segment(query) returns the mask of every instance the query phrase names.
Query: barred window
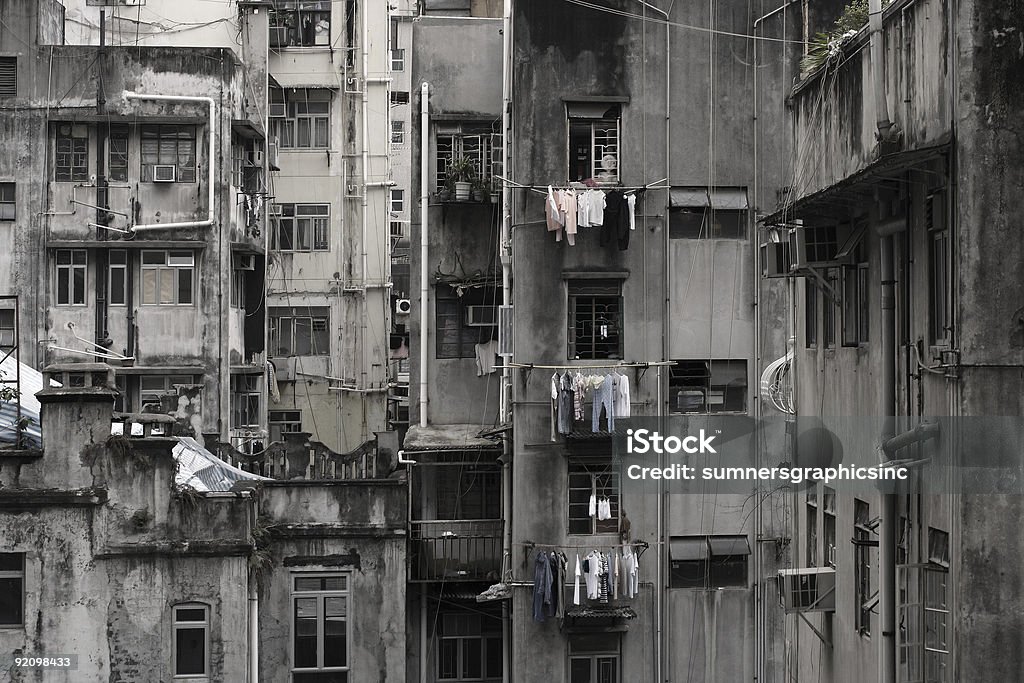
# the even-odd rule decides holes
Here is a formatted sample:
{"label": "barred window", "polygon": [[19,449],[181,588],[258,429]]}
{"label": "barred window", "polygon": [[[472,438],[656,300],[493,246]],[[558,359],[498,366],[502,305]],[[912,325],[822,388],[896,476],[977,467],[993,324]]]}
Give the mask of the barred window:
{"label": "barred window", "polygon": [[283,434],[301,432],[302,428],[301,411],[295,410],[293,411],[269,411],[269,421],[268,419],[270,440],[277,442],[283,441]]}
{"label": "barred window", "polygon": [[196,127],[192,126],[162,124],[156,125],[142,125],[141,132],[141,181],[152,182],[158,177],[156,167],[173,167],[173,182],[196,182]]}
{"label": "barred window", "polygon": [[55,182],[86,182],[89,177],[88,163],[89,159],[89,143],[88,136],[84,134],[77,135],[72,132],[72,125],[62,124],[55,140]]}
{"label": "barred window", "polygon": [[331,0],[274,0],[274,7],[269,11],[270,31],[270,44],[271,48],[330,46],[331,20]]}
{"label": "barred window", "polygon": [[601,103],[567,103],[567,111],[569,136],[568,143],[568,168],[570,181],[580,181],[593,179],[602,184],[613,184],[619,182],[621,105],[617,104]]}
{"label": "barred window", "polygon": [[621,359],[623,355],[623,302],[621,292],[621,280],[577,280],[568,282],[568,359]]}
{"label": "barred window", "polygon": [[[570,457],[568,461],[568,533],[584,535],[607,533],[618,533],[620,514],[620,491],[618,471],[613,465],[611,454],[602,456]],[[597,500],[608,499],[612,518],[603,520],[590,514],[590,506],[591,496]]]}

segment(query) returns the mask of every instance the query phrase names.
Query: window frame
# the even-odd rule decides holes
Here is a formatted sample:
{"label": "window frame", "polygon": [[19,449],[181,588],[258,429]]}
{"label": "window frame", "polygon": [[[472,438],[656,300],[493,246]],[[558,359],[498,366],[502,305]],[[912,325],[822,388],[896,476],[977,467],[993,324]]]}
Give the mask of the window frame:
{"label": "window frame", "polygon": [[[678,359],[669,369],[669,414],[723,414],[741,415],[749,413],[749,365],[747,359]],[[694,394],[700,391],[703,395],[702,404],[705,408],[700,411],[687,411],[679,410],[678,393],[687,392]],[[736,374],[733,367],[742,364],[743,372],[739,375],[743,378],[744,384],[714,384],[716,365],[720,373],[730,375]],[[742,389],[742,410],[724,408],[735,400],[736,389]],[[711,409],[715,405],[719,405],[716,394],[721,394],[722,409]],[[673,392],[676,392],[677,401],[673,404]],[[699,364],[703,364],[702,371]],[[716,399],[713,403],[711,397]]]}
{"label": "window frame", "polygon": [[[174,184],[197,183],[199,172],[198,130],[195,125],[161,123],[159,124],[142,124],[139,129],[140,152],[139,156],[140,168],[140,182],[158,184],[163,183],[154,180],[156,166],[173,165],[175,169]],[[152,150],[147,150],[147,141],[156,140],[156,152],[154,157]],[[173,152],[168,148],[173,142]]]}
{"label": "window frame", "polygon": [[[269,12],[269,27],[273,36],[273,29],[285,29],[286,40],[284,45],[279,44],[270,46],[272,50],[300,48],[330,48],[332,44],[331,37],[331,11],[333,4],[330,0],[275,0],[274,5]],[[312,38],[303,35],[302,25],[305,15],[313,15],[312,26]],[[319,23],[326,20],[326,36],[316,30]]]}
{"label": "window frame", "polygon": [[[621,360],[624,356],[625,315],[623,289],[623,279],[608,278],[604,279],[571,279],[566,281],[567,311],[567,358],[571,360],[603,360],[608,359]],[[605,340],[614,337],[614,342],[599,342],[596,335],[605,327],[615,328],[609,332],[605,329]],[[586,314],[589,300],[590,318],[580,318],[581,313]],[[615,348],[602,349],[598,347],[614,344]],[[591,331],[589,338],[586,332],[588,325]],[[588,347],[581,351],[581,344]]]}
{"label": "window frame", "polygon": [[6,56],[0,56],[0,75],[10,80],[10,84],[5,84],[4,90],[0,90],[0,98],[16,98],[18,95],[18,83],[17,56],[4,55]]}
{"label": "window frame", "polygon": [[[750,556],[751,552],[749,538],[746,534],[698,534],[700,535],[671,536],[669,548],[669,588],[676,589],[715,590],[730,588],[746,589],[750,587]],[[715,553],[716,541],[733,545],[741,539],[745,542],[746,553]],[[686,543],[690,548],[699,550],[697,557],[673,558],[673,541]],[[692,578],[699,575],[704,579],[699,583]],[[742,573],[742,580],[737,579]]]}
{"label": "window frame", "polygon": [[[567,178],[569,182],[592,180],[601,185],[618,185],[621,180],[621,138],[622,103],[614,102],[566,102],[566,160]],[[589,137],[588,149],[585,157],[580,157],[578,145],[576,155],[576,165],[581,172],[574,172],[574,138],[579,139]],[[609,155],[614,157],[614,171],[603,171],[602,159]],[[582,175],[581,163],[589,163],[589,175]]]}
{"label": "window frame", "polygon": [[467,121],[462,122],[446,122],[435,125],[433,130],[434,140],[434,180],[435,192],[445,188],[447,183],[447,169],[449,161],[467,156],[473,160],[478,180],[483,183],[492,183],[497,175],[501,175],[502,159],[502,133],[493,131],[490,123]]}
{"label": "window frame", "polygon": [[[172,646],[171,650],[172,676],[173,680],[184,680],[193,679],[208,680],[210,676],[211,607],[205,603],[193,601],[173,604],[171,608],[172,626]],[[178,632],[185,630],[197,630],[200,629],[204,632],[203,673],[178,673],[179,666],[178,655]],[[196,610],[201,608],[205,618],[201,621],[184,621],[179,619],[178,610]]]}
{"label": "window frame", "polygon": [[[836,310],[837,304],[834,299],[823,292],[822,337],[822,343],[825,349],[835,349],[837,345],[836,325],[837,321]],[[826,268],[824,277],[835,293],[839,277],[837,268]]]}
{"label": "window frame", "polygon": [[819,337],[818,333],[819,319],[818,308],[821,295],[818,287],[816,283],[812,282],[810,278],[803,278],[804,282],[804,347],[807,349],[817,349]]}
{"label": "window frame", "polygon": [[[351,617],[352,572],[293,571],[289,573],[290,584],[289,589],[290,622],[289,653],[290,671],[293,677],[298,674],[333,672],[349,672],[351,668],[353,637],[352,639],[353,621]],[[296,663],[296,640],[297,600],[311,598],[317,599],[317,612],[316,651],[317,665],[312,667],[299,667]],[[345,624],[345,664],[341,666],[324,666],[326,622],[326,602],[328,598],[333,599],[340,598],[345,600],[344,620]],[[327,579],[344,578],[344,589],[336,590],[296,590],[297,579]]]}
{"label": "window frame", "polygon": [[391,126],[390,143],[392,147],[402,147],[405,143],[405,121],[401,119],[391,119]]}
{"label": "window frame", "polygon": [[390,68],[392,72],[405,72],[405,48],[392,48],[389,53]]}
{"label": "window frame", "polygon": [[17,311],[13,308],[0,308],[0,352],[5,353],[13,349],[16,344],[18,338],[17,321]]}
{"label": "window frame", "polygon": [[926,195],[925,219],[926,235],[928,242],[929,337],[931,346],[946,347],[950,346],[953,332],[952,281],[953,266],[951,237],[947,217],[946,193],[943,189]]}
{"label": "window frame", "polygon": [[837,519],[836,503],[837,501],[835,489],[825,486],[822,495],[822,513],[823,521],[822,526],[823,564],[834,569],[837,565],[837,531],[836,527]]}
{"label": "window frame", "polygon": [[[54,182],[85,182],[89,180],[90,137],[88,133],[76,135],[72,124],[61,122],[55,135],[54,148]],[[65,133],[60,132],[60,128],[68,127],[69,132]],[[68,149],[62,150],[62,146],[68,146]]]}
{"label": "window frame", "polygon": [[869,269],[867,251],[862,242],[854,250],[854,264],[841,266],[842,286],[841,333],[843,347],[857,347],[869,343],[870,292]]}
{"label": "window frame", "polygon": [[[54,255],[54,278],[55,306],[88,306],[88,268],[89,262],[88,251],[84,249],[56,249]],[[77,272],[81,272],[81,298],[76,297],[77,291],[75,276]],[[61,274],[66,272],[66,286],[61,287]],[[68,254],[68,263],[60,263],[61,257]],[[81,257],[81,262],[76,262],[77,257]]]}
{"label": "window frame", "polygon": [[805,509],[805,563],[807,567],[818,567],[818,546],[819,527],[818,520],[818,497],[816,485],[812,483],[806,494]]}
{"label": "window frame", "polygon": [[13,221],[17,220],[16,181],[4,181],[0,183],[0,221]]}
{"label": "window frame", "polygon": [[388,200],[389,212],[394,215],[399,215],[403,213],[405,209],[405,190],[401,188],[393,188],[389,190],[389,196]]}
{"label": "window frame", "polygon": [[20,583],[20,588],[16,591],[18,598],[16,607],[18,611],[15,615],[19,620],[7,622],[0,621],[0,631],[7,629],[20,629],[26,626],[25,604],[26,594],[26,573],[27,554],[23,552],[2,552],[0,556],[8,556],[13,559],[15,555],[20,557],[20,569],[0,569],[0,580],[5,581],[9,580]]}
{"label": "window frame", "polygon": [[[285,115],[269,117],[270,137],[278,140],[279,149],[293,151],[331,149],[331,115],[333,107],[333,91],[329,88],[291,88],[292,92],[291,96],[283,89],[274,88],[270,91],[271,102],[284,104]],[[308,137],[308,144],[298,144],[304,128]],[[316,111],[310,112],[311,103],[315,105]],[[319,111],[322,107],[325,111]]]}
{"label": "window frame", "polygon": [[[449,610],[440,612],[436,636],[435,663],[436,682],[459,683],[472,681],[482,683],[497,683],[501,681],[501,670],[503,651],[501,632],[500,616],[480,611],[465,614],[465,610]],[[480,655],[480,676],[473,676],[471,672],[466,672],[466,645],[472,642],[478,642]],[[442,671],[442,666],[448,663],[443,659],[442,647],[447,643],[455,642],[455,652],[454,657],[455,669],[454,676],[446,676],[447,671]],[[449,619],[479,619],[478,627],[448,629]],[[488,675],[488,664],[497,666],[496,675]],[[496,642],[497,646],[496,654],[490,651]]]}
{"label": "window frame", "polygon": [[488,306],[497,305],[499,295],[496,287],[485,287],[469,289],[460,297],[453,287],[440,282],[435,288],[433,300],[434,310],[435,359],[475,359],[475,345],[487,342],[495,338],[496,327],[488,326],[471,326],[466,324],[468,306]]}
{"label": "window frame", "polygon": [[[613,462],[613,456],[609,453],[603,454],[573,455],[567,456],[566,473],[566,524],[567,536],[587,536],[617,534],[621,531],[622,489],[619,473]],[[589,500],[591,495],[597,496],[597,500],[608,497],[612,515],[610,519],[600,520],[595,516],[589,515]],[[579,478],[589,477],[589,486],[573,486],[573,477]],[[574,491],[578,496],[581,491],[586,492],[580,500],[574,500]],[[587,530],[580,530],[583,523],[587,524]],[[586,514],[574,514],[574,509],[578,513],[583,510]]]}
{"label": "window frame", "polygon": [[[303,307],[270,307],[268,311],[269,327],[268,332],[269,356],[279,358],[288,357],[329,356],[331,352],[331,315],[329,306],[307,306]],[[310,353],[295,354],[295,320],[307,320],[310,333],[309,345]],[[281,348],[281,320],[291,320],[291,327],[289,337],[290,346],[287,354],[278,353]],[[322,332],[326,334],[326,349],[318,349],[315,340],[314,332]],[[313,329],[321,325],[324,329]]]}
{"label": "window frame", "polygon": [[[197,277],[198,263],[197,252],[193,250],[163,249],[143,249],[140,254],[140,293],[139,302],[141,306],[166,307],[195,307],[197,303],[197,292],[198,286]],[[162,285],[165,272],[170,274],[174,301],[164,301]],[[184,272],[189,273],[189,300],[185,302],[180,301],[182,292],[181,277]],[[147,273],[156,273],[153,282],[152,297],[148,297]],[[163,253],[163,263],[146,262],[147,257]],[[189,258],[190,263],[172,263],[172,260]]]}
{"label": "window frame", "polygon": [[[112,306],[126,306],[128,297],[128,274],[130,266],[128,251],[124,249],[112,249],[108,252],[107,267],[107,305]],[[115,258],[122,259],[115,262]]]}
{"label": "window frame", "polygon": [[109,124],[106,139],[107,180],[111,182],[128,182],[129,178],[130,156],[130,127],[126,124]]}
{"label": "window frame", "polygon": [[[282,253],[298,253],[329,252],[331,244],[331,203],[313,203],[283,202],[271,204],[271,222],[270,249]],[[281,247],[284,224],[289,220],[291,224],[291,248]],[[307,247],[299,244],[299,236],[304,234]],[[306,222],[304,233],[299,229],[303,227],[303,222]]]}
{"label": "window frame", "polygon": [[[145,405],[160,404],[160,396],[173,391],[175,386],[179,385],[190,386],[202,384],[202,376],[198,375],[158,374],[141,374],[138,380],[138,412],[144,412]],[[147,380],[161,379],[161,388],[143,386]]]}
{"label": "window frame", "polygon": [[854,592],[855,604],[854,608],[855,622],[855,628],[860,635],[869,636],[871,632],[871,616],[872,612],[869,603],[872,598],[871,589],[871,575],[872,571],[871,560],[871,540],[872,530],[870,526],[870,506],[868,502],[855,497],[854,502],[854,519],[853,532],[854,552]]}
{"label": "window frame", "polygon": [[[261,427],[262,388],[260,384],[260,375],[249,373],[235,373],[230,376],[231,389],[230,394],[231,411],[230,422],[230,429],[249,429]],[[241,420],[243,416],[247,417],[249,421]]]}
{"label": "window frame", "polygon": [[284,441],[283,434],[302,432],[302,410],[270,410],[268,413],[268,434],[271,442],[280,442]]}

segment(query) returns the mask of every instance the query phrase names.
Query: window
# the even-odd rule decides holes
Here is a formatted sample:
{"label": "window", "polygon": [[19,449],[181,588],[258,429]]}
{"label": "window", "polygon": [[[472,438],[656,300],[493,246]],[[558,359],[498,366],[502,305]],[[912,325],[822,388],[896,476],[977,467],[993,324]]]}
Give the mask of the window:
{"label": "window", "polygon": [[143,250],[141,255],[142,305],[194,305],[194,279],[195,259],[193,251],[151,250]]}
{"label": "window", "polygon": [[107,133],[107,180],[114,182],[128,182],[129,129],[127,125],[116,124],[111,124]]}
{"label": "window", "polygon": [[274,8],[270,10],[270,46],[274,48],[289,47],[301,47],[330,46],[331,0],[275,0]]}
{"label": "window", "polygon": [[204,677],[209,674],[208,660],[209,656],[209,607],[200,603],[189,603],[173,606],[173,653],[174,669],[173,673],[175,678]]}
{"label": "window", "polygon": [[153,182],[156,177],[155,166],[168,166],[173,168],[173,182],[196,182],[196,126],[162,124],[141,126],[141,181],[146,182]]}
{"label": "window", "polygon": [[669,368],[669,389],[670,413],[745,413],[747,409],[747,360],[681,360]]}
{"label": "window", "polygon": [[[293,683],[344,682],[348,680],[348,618],[349,604],[348,575],[342,573],[320,574],[296,574],[292,575],[293,636],[292,645]],[[325,677],[317,672],[338,672],[338,676]]]}
{"label": "window", "polygon": [[331,91],[326,89],[309,89],[298,88],[290,90],[287,96],[283,90],[271,90],[271,107],[283,115],[270,117],[271,138],[277,136],[280,148],[307,149],[327,149],[330,145],[330,121]]}
{"label": "window", "polygon": [[409,91],[392,91],[390,95],[390,105],[400,105],[409,104]]}
{"label": "window", "polygon": [[86,182],[89,177],[88,163],[89,151],[89,140],[85,133],[73,134],[73,127],[69,124],[61,124],[55,142],[55,182]]}
{"label": "window", "polygon": [[17,57],[0,57],[0,97],[17,97]]}
{"label": "window", "polygon": [[805,327],[804,331],[806,348],[816,348],[818,340],[818,306],[819,294],[818,287],[808,278],[803,278],[804,282],[805,304],[804,317]]}
{"label": "window", "polygon": [[233,309],[245,309],[246,274],[246,270],[234,268],[231,274],[231,295],[230,304]]}
{"label": "window", "polygon": [[714,536],[686,536],[670,537],[670,588],[700,588],[747,587],[747,567],[750,550],[746,535],[718,535]]}
{"label": "window", "polygon": [[280,442],[284,440],[282,435],[288,433],[296,433],[302,431],[301,411],[296,410],[292,411],[269,411],[269,433],[271,442]]}
{"label": "window", "polygon": [[670,238],[675,239],[688,238],[694,239],[703,238],[744,238],[746,234],[747,212],[739,210],[720,210],[701,208],[671,208],[670,213],[670,221],[669,226]]}
{"label": "window", "polygon": [[925,681],[950,681],[949,661],[950,619],[950,607],[948,603],[948,589],[949,579],[948,568],[928,567],[923,570],[924,586],[924,659]]}
{"label": "window", "polygon": [[404,189],[391,189],[389,197],[389,211],[393,214],[401,214],[404,210]]}
{"label": "window", "polygon": [[260,375],[254,374],[233,374],[231,378],[231,405],[231,428],[259,427],[260,423]]}
{"label": "window", "polygon": [[[611,455],[581,457],[571,456],[568,460],[568,533],[583,535],[608,533],[615,534],[619,533],[620,502],[618,469],[613,465]],[[611,519],[602,520],[590,515],[590,501],[592,496],[598,500],[607,499],[609,503]]]}
{"label": "window", "polygon": [[475,345],[488,342],[496,336],[496,327],[484,325],[469,325],[469,306],[493,306],[497,303],[498,291],[492,287],[483,287],[464,290],[461,297],[449,285],[437,285],[434,304],[435,308],[435,317],[436,359],[475,358]]}
{"label": "window", "polygon": [[570,181],[582,181],[592,178],[600,183],[617,183],[619,179],[619,144],[621,108],[620,104],[598,103],[568,103],[567,107],[568,127],[568,169]]}
{"label": "window", "polygon": [[25,569],[25,553],[0,553],[0,627],[22,626],[24,622]]}
{"label": "window", "polygon": [[568,359],[620,359],[623,355],[623,325],[621,280],[577,280],[568,282]]}
{"label": "window", "polygon": [[200,377],[193,375],[143,375],[139,377],[140,397],[140,412],[162,412],[161,396],[169,393],[176,394],[177,385],[188,386],[200,384]]}
{"label": "window", "polygon": [[900,681],[922,681],[938,683],[953,680],[950,668],[950,630],[948,533],[932,528],[928,528],[928,561],[924,564],[897,566],[900,600],[898,618],[899,635],[898,640],[899,655],[898,674]]}
{"label": "window", "polygon": [[108,304],[121,306],[126,304],[127,282],[127,251],[114,249],[108,252]]}
{"label": "window", "polygon": [[824,560],[826,565],[832,567],[836,567],[836,494],[834,489],[825,486],[823,496],[823,528]]}
{"label": "window", "polygon": [[270,343],[271,355],[277,357],[330,355],[329,318],[329,307],[307,307],[273,307],[269,309],[270,323]]}
{"label": "window", "polygon": [[431,493],[436,502],[436,520],[495,520],[501,518],[501,470],[496,466],[467,464],[459,466],[446,466],[436,468],[434,487]]}
{"label": "window", "polygon": [[0,182],[0,220],[5,221],[13,221],[16,217],[16,203],[15,194],[16,184],[13,182]]}
{"label": "window", "polygon": [[329,251],[330,247],[330,204],[301,204],[283,203],[272,205],[271,238],[271,249],[283,252]]}
{"label": "window", "polygon": [[397,72],[405,71],[405,49],[392,49],[390,54],[391,70]]}
{"label": "window", "polygon": [[436,131],[435,170],[435,182],[436,190],[444,187],[447,181],[448,167],[451,162],[466,157],[471,161],[475,176],[483,182],[492,178],[494,173],[500,174],[501,148],[501,135],[491,132],[490,124],[458,123],[438,124]]}
{"label": "window", "polygon": [[56,295],[57,305],[85,305],[86,297],[87,251],[82,249],[58,249],[55,254],[56,270]]}
{"label": "window", "polygon": [[[823,293],[823,344],[826,349],[835,348],[836,342],[836,303],[833,297]],[[834,292],[838,282],[838,269],[834,268],[830,268],[825,271],[825,276],[826,280]]]}
{"label": "window", "polygon": [[405,122],[401,120],[392,120],[391,125],[391,144],[395,146],[403,145],[405,142]]}
{"label": "window", "polygon": [[807,491],[806,506],[806,563],[807,567],[816,567],[818,564],[818,503],[817,492],[816,487]]}
{"label": "window", "polygon": [[502,680],[502,642],[500,613],[475,609],[471,612],[467,610],[442,613],[438,621],[437,648],[437,680],[455,682],[471,681],[476,682],[497,683]]}
{"label": "window", "polygon": [[867,254],[864,246],[861,242],[854,251],[856,264],[842,267],[843,290],[842,297],[842,346],[856,346],[868,342],[869,291]]}
{"label": "window", "polygon": [[0,309],[0,351],[5,353],[10,350],[15,346],[17,338],[16,321],[16,312],[12,309]]}
{"label": "window", "polygon": [[868,503],[855,498],[854,505],[854,532],[853,539],[855,555],[855,608],[856,622],[855,626],[859,633],[866,635],[870,633],[873,596],[871,590],[871,547],[876,544],[872,541],[872,523],[870,517],[870,508]]}
{"label": "window", "polygon": [[589,633],[569,635],[569,666],[571,683],[620,683],[620,635],[616,633]]}
{"label": "window", "polygon": [[945,194],[941,192],[927,196],[925,202],[925,216],[929,245],[929,296],[930,318],[929,322],[931,343],[935,345],[945,345],[949,344],[952,327],[952,295],[950,239],[946,219]]}

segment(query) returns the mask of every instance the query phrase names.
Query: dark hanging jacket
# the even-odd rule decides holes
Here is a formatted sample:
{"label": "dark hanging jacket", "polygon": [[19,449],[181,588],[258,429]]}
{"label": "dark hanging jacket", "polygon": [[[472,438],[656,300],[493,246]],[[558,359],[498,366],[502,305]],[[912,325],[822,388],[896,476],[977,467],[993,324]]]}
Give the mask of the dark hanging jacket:
{"label": "dark hanging jacket", "polygon": [[599,242],[601,246],[605,246],[616,240],[620,251],[628,249],[630,234],[628,206],[624,194],[618,190],[613,190],[605,194],[604,222],[601,229]]}

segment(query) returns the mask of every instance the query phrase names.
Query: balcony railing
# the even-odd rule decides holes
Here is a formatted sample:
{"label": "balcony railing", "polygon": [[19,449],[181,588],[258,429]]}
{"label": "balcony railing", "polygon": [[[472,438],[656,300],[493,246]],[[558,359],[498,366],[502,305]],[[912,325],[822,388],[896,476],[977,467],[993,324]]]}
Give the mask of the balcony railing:
{"label": "balcony railing", "polygon": [[500,579],[502,520],[485,520],[457,521],[413,521],[411,530],[412,550],[412,569],[413,581],[496,581]]}

